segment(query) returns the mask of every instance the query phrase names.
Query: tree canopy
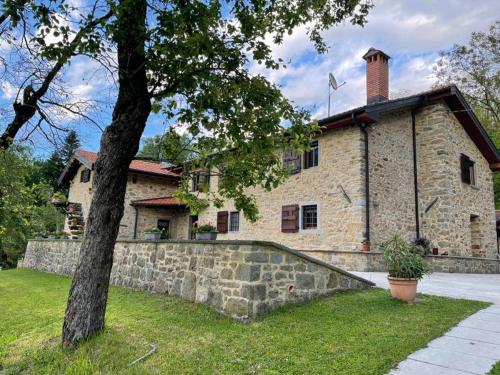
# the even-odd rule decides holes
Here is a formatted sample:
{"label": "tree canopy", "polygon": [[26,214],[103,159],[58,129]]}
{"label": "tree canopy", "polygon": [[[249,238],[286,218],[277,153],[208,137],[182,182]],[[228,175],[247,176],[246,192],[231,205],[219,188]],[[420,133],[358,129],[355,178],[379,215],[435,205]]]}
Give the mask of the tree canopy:
{"label": "tree canopy", "polygon": [[[466,46],[457,44],[447,51],[444,51],[435,69],[436,79],[436,85],[455,83],[464,94],[476,114],[486,129],[490,137],[498,148],[500,147],[500,20],[490,26],[488,32],[473,32],[469,42]],[[495,203],[497,208],[500,208],[500,173],[496,172],[494,176]]]}

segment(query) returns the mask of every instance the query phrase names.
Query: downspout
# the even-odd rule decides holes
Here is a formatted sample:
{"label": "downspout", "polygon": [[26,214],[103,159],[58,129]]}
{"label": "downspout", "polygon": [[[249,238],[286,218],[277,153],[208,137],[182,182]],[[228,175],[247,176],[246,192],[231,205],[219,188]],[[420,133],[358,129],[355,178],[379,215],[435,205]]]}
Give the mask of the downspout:
{"label": "downspout", "polygon": [[420,239],[420,233],[419,210],[418,186],[417,154],[416,135],[415,108],[411,109],[412,130],[413,152],[413,158],[414,180],[414,189],[415,211],[416,238],[416,239]]}
{"label": "downspout", "polygon": [[138,219],[139,211],[137,207],[135,206],[134,205],[135,213],[134,228],[133,239],[137,239],[137,233]]}
{"label": "downspout", "polygon": [[370,251],[370,190],[369,167],[369,150],[368,133],[366,128],[367,126],[359,121],[353,113],[352,116],[352,120],[359,128],[364,135],[364,151],[365,173],[365,239],[363,245],[363,251]]}

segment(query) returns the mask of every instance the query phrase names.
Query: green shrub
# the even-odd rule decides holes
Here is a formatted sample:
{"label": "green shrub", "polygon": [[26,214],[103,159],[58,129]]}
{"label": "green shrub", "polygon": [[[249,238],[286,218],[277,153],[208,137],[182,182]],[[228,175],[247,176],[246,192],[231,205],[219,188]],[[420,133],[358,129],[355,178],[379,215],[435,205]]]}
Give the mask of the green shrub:
{"label": "green shrub", "polygon": [[210,224],[206,224],[193,229],[194,234],[195,233],[214,232],[218,232],[216,228],[217,227],[215,227],[209,223]]}
{"label": "green shrub", "polygon": [[402,239],[399,235],[396,235],[381,245],[384,252],[384,258],[390,277],[402,278],[421,279],[426,274],[430,272],[422,257],[417,252],[417,250],[414,245],[409,243]]}
{"label": "green shrub", "polygon": [[147,228],[149,229],[145,229],[145,233],[161,233],[161,230],[157,228]]}

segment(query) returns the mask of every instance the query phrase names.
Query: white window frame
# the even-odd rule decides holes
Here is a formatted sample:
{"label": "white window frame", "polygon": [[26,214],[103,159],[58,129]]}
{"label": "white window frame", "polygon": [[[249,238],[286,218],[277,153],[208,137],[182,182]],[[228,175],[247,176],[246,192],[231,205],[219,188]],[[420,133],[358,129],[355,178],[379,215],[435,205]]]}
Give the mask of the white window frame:
{"label": "white window frame", "polygon": [[[232,210],[234,211],[229,211],[228,226],[228,232],[235,233],[237,233],[241,231],[241,215],[240,211],[238,211]],[[231,227],[231,214],[233,214],[234,213],[238,213],[238,230],[232,230]]]}
{"label": "white window frame", "polygon": [[[316,201],[312,201],[310,202],[304,202],[299,204],[300,211],[299,214],[299,233],[315,233],[319,231],[320,227],[321,212],[320,208],[320,204]],[[309,206],[312,205],[316,205],[317,211],[317,226],[318,227],[314,228],[303,229],[303,207],[305,206]]]}

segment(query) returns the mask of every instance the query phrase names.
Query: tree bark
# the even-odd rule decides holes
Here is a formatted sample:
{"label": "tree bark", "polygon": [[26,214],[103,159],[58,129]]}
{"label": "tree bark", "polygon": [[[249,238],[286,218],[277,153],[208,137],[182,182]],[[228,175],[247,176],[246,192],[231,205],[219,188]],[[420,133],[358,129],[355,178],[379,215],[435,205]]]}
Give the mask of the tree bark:
{"label": "tree bark", "polygon": [[[39,88],[35,91],[30,84],[24,90],[22,103],[14,102],[13,107],[15,115],[13,121],[9,123],[0,137],[0,148],[5,150],[9,148],[20,129],[30,120],[34,117],[38,109],[38,101],[46,94],[57,75],[64,66],[75,53],[83,38],[96,27],[100,24],[106,21],[113,15],[110,10],[106,15],[90,21],[83,27],[79,31],[72,40],[63,54],[46,74]],[[24,4],[25,1],[19,1]]]}
{"label": "tree bark", "polygon": [[63,328],[63,346],[72,347],[103,329],[110,276],[112,265],[114,248],[124,208],[124,200],[129,164],[139,148],[139,142],[151,109],[150,97],[148,93],[144,51],[146,22],[146,0],[121,0],[117,14],[115,37],[118,49],[119,81],[119,91],[112,118],[112,123],[106,129],[101,140],[99,155],[95,167],[95,187],[78,262],[70,290]]}

